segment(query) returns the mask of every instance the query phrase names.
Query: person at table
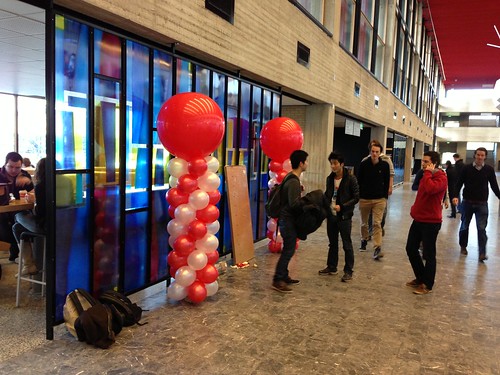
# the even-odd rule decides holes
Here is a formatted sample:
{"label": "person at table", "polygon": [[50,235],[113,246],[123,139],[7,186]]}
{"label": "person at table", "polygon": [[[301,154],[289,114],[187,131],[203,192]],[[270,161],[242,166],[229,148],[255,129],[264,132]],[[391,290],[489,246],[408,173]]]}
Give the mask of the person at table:
{"label": "person at table", "polygon": [[[22,170],[22,156],[16,152],[9,152],[6,156],[4,165],[0,170],[0,183],[6,183],[0,191],[0,200],[6,193],[7,197],[11,192],[16,199],[20,199],[20,195],[19,193],[21,190],[32,191],[34,187],[31,177],[26,171]],[[0,241],[8,242],[11,244],[10,249],[9,261],[15,261],[19,253],[19,249],[16,240],[13,235],[12,228],[14,221],[15,213],[2,213],[0,216]]]}
{"label": "person at table", "polygon": [[[25,199],[31,203],[35,203],[34,209],[20,212],[15,215],[15,223],[11,229],[18,243],[20,244],[21,234],[27,231],[37,233],[45,233],[46,201],[46,189],[45,172],[46,158],[42,158],[37,164],[34,176],[34,191],[27,194]],[[23,245],[20,250],[23,261],[23,267],[21,271],[21,276],[38,274],[37,267],[33,259],[32,244],[30,241],[23,241]]]}

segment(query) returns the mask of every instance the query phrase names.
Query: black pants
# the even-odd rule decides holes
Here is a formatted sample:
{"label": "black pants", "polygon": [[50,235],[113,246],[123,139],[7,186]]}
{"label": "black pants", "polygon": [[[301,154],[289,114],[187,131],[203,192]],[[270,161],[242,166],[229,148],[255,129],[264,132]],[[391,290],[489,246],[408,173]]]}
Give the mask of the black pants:
{"label": "black pants", "polygon": [[[406,251],[417,281],[420,283],[424,283],[428,289],[432,289],[435,281],[436,265],[436,244],[437,236],[441,227],[441,223],[426,223],[418,222],[414,220],[410,228],[408,235],[406,247]],[[421,241],[423,245],[423,256],[421,257],[418,250]]]}
{"label": "black pants", "polygon": [[18,257],[19,251],[18,245],[12,231],[12,227],[15,222],[15,213],[0,213],[0,241],[2,241],[10,243],[10,254],[9,259],[14,259]]}
{"label": "black pants", "polygon": [[329,248],[327,262],[328,267],[333,270],[337,270],[338,263],[339,243],[339,232],[341,237],[343,248],[345,255],[344,273],[352,274],[354,265],[354,252],[351,237],[352,223],[352,219],[339,221],[335,216],[329,216],[327,220],[327,232],[329,240]]}

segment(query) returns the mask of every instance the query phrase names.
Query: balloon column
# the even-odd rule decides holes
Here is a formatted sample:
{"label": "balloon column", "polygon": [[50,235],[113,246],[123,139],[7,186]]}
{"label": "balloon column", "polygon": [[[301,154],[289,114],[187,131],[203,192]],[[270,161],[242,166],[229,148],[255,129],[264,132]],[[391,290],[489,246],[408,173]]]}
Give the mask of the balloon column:
{"label": "balloon column", "polygon": [[169,206],[169,214],[171,218],[167,226],[170,246],[174,249],[168,254],[167,260],[170,267],[170,275],[175,279],[168,288],[168,297],[174,300],[181,300],[187,297],[194,303],[200,303],[208,296],[214,295],[218,289],[218,272],[214,265],[219,258],[217,233],[220,227],[218,221],[219,211],[216,205],[221,197],[218,188],[221,182],[218,175],[219,163],[217,159],[209,154],[216,150],[222,140],[224,133],[224,119],[221,110],[210,97],[198,93],[182,93],[174,96],[165,102],[160,110],[157,120],[158,135],[164,147],[176,157],[171,159],[168,165],[168,170],[171,176],[169,182],[171,187],[165,196]]}
{"label": "balloon column", "polygon": [[[269,164],[269,180],[268,185],[269,189],[282,182],[284,178],[292,169],[289,157],[294,150],[301,149],[303,142],[303,133],[301,128],[294,120],[284,117],[280,117],[271,120],[263,127],[260,140],[262,150],[271,160]],[[279,252],[282,247],[282,239],[278,229],[277,218],[269,218],[267,225],[267,236],[270,240],[267,248],[272,252]]]}

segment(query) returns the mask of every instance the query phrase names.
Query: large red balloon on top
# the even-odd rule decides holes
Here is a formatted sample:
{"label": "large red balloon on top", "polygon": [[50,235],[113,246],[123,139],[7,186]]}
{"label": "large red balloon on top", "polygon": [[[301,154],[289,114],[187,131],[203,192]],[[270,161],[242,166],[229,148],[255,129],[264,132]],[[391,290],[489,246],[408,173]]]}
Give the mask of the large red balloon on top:
{"label": "large red balloon on top", "polygon": [[262,151],[271,159],[280,163],[289,158],[292,152],[301,148],[303,144],[303,132],[297,122],[289,118],[283,117],[279,117],[269,121],[262,129],[260,143],[261,143]]}
{"label": "large red balloon on top", "polygon": [[157,118],[157,129],[160,140],[165,148],[172,154],[188,161],[198,158],[202,158],[215,151],[221,142],[224,134],[224,117],[219,107],[212,99],[205,95],[198,93],[182,93],[173,96],[162,105]]}

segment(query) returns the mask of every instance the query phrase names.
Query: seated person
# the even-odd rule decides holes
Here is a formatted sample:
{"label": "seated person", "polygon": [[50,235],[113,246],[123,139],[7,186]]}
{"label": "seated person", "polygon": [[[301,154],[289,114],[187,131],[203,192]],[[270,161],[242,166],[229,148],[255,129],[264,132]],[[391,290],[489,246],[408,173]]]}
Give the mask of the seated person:
{"label": "seated person", "polygon": [[[21,169],[22,165],[22,157],[16,152],[11,152],[6,155],[5,164],[0,170],[0,183],[7,183],[0,191],[0,200],[11,192],[16,200],[21,198],[19,193],[21,190],[32,191],[34,187],[32,181],[31,176],[26,172]],[[0,240],[11,243],[9,261],[15,261],[19,253],[18,246],[12,232],[12,227],[15,221],[14,219],[15,213],[2,213],[0,216]]]}
{"label": "seated person", "polygon": [[[26,201],[35,203],[35,207],[33,211],[24,211],[20,212],[15,215],[15,223],[11,229],[17,241],[20,242],[22,233],[27,231],[37,233],[45,233],[46,202],[45,197],[45,190],[46,186],[45,177],[45,157],[37,163],[34,178],[35,182],[34,193],[30,193],[26,195]],[[38,271],[37,266],[33,260],[32,245],[30,241],[24,241],[23,246],[20,250],[23,261],[23,267],[21,271],[21,275],[35,275]]]}

